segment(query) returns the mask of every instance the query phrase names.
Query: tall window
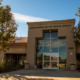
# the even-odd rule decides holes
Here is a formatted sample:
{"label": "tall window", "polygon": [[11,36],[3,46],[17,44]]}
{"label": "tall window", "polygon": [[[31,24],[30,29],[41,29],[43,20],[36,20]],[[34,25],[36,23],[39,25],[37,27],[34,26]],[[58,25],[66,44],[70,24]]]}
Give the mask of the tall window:
{"label": "tall window", "polygon": [[36,41],[38,42],[37,47],[37,64],[38,68],[41,68],[42,66],[42,54],[45,53],[59,53],[59,58],[60,68],[64,65],[66,64],[66,39],[58,39],[58,32],[44,32],[43,39],[41,40]]}

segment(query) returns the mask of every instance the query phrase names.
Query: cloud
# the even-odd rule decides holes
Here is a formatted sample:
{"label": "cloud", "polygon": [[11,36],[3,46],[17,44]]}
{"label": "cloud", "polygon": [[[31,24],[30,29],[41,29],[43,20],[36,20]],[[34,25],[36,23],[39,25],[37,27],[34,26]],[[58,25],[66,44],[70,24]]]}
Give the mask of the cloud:
{"label": "cloud", "polygon": [[31,16],[25,15],[17,13],[13,13],[15,20],[19,22],[37,22],[44,21],[48,21],[50,20],[42,18]]}

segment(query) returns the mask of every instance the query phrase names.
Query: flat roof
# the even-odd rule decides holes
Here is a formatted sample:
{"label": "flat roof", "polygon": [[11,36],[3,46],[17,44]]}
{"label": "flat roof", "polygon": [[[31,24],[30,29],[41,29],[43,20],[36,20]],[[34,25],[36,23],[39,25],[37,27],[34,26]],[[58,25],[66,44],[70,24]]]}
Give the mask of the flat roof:
{"label": "flat roof", "polygon": [[48,21],[36,22],[27,22],[27,23],[29,26],[38,25],[50,24],[54,24],[65,23],[74,23],[75,25],[75,19],[68,19],[66,20],[58,20],[52,21]]}

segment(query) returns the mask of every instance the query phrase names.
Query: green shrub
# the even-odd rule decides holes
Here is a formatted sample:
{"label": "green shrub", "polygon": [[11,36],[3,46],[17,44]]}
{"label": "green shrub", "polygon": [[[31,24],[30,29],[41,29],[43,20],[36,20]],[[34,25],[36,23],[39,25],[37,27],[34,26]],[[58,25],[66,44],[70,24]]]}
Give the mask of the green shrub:
{"label": "green shrub", "polygon": [[1,60],[3,61],[0,61],[0,69],[3,70],[5,69],[5,64],[6,64],[5,60]]}

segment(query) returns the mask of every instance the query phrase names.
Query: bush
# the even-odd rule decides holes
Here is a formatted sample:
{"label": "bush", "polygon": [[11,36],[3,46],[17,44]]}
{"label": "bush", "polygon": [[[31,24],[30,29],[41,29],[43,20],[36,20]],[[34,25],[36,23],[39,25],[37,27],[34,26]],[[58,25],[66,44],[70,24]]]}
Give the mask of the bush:
{"label": "bush", "polygon": [[[17,61],[11,61],[11,60],[2,60],[2,61],[0,61],[0,72],[4,71],[5,73],[7,71],[17,70],[18,69],[24,68],[24,61],[17,62]],[[17,63],[16,62],[17,62]]]}
{"label": "bush", "polygon": [[1,60],[3,61],[0,61],[0,68],[1,70],[5,70],[5,64],[6,64],[5,60]]}

